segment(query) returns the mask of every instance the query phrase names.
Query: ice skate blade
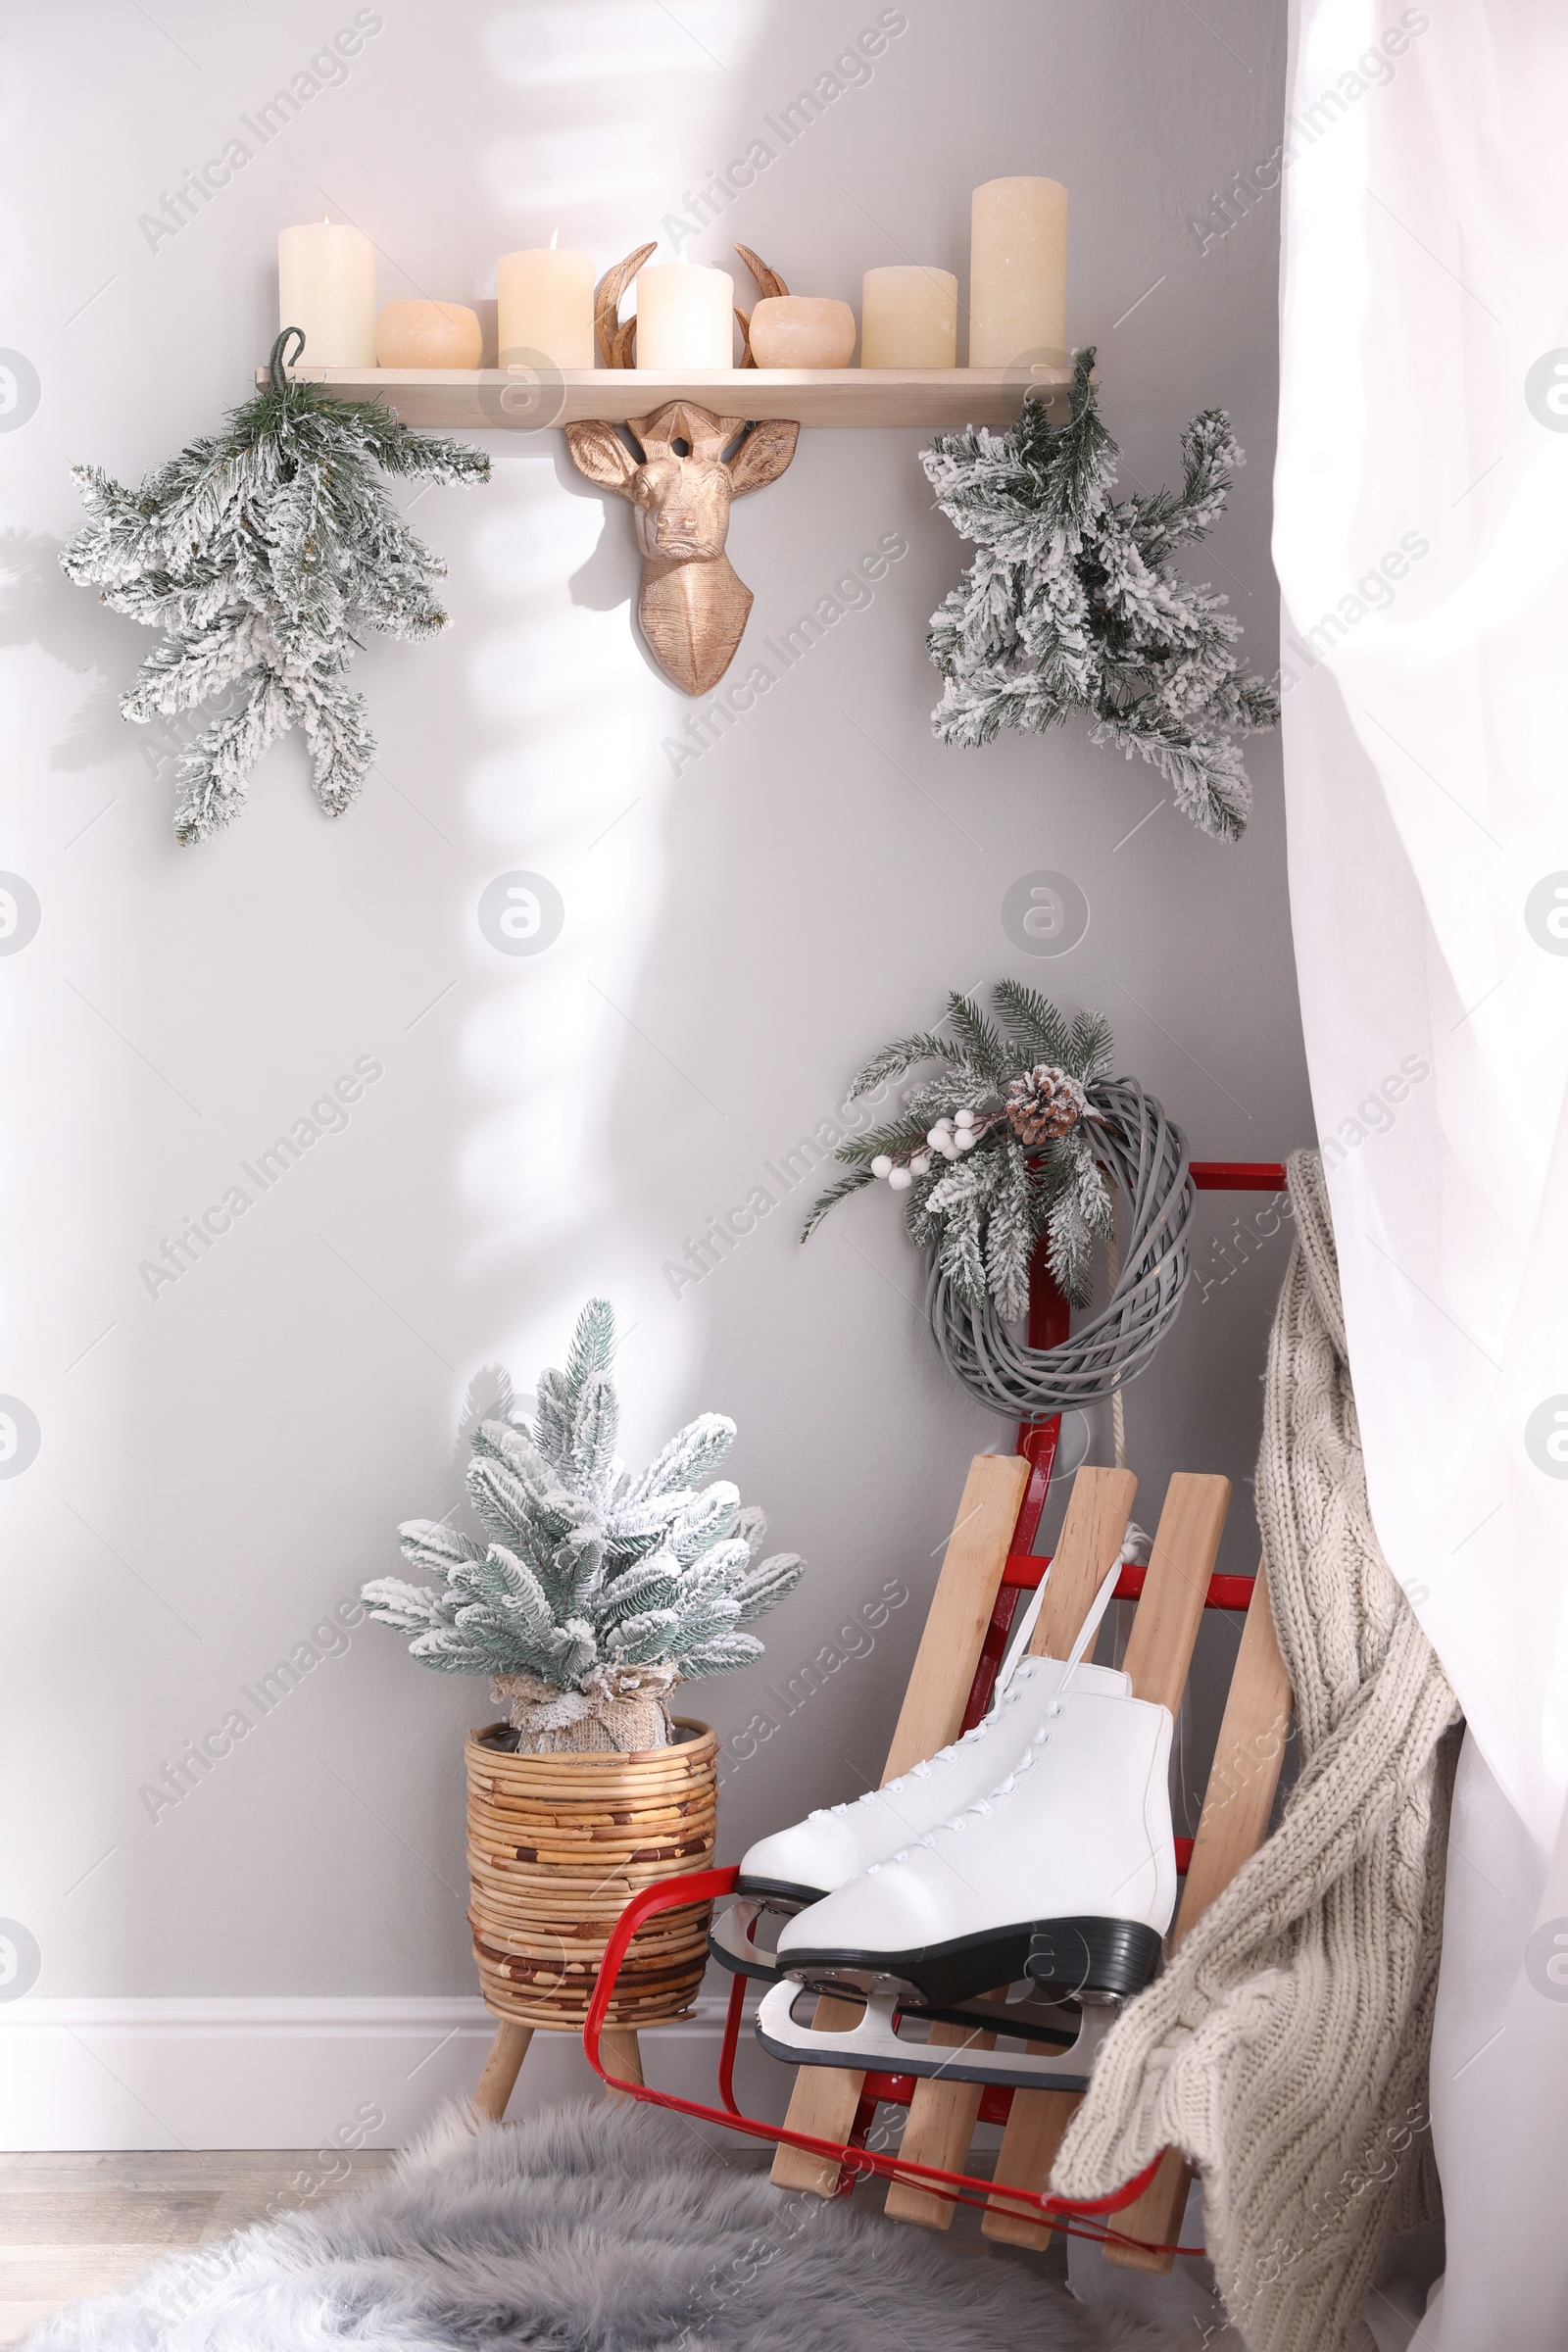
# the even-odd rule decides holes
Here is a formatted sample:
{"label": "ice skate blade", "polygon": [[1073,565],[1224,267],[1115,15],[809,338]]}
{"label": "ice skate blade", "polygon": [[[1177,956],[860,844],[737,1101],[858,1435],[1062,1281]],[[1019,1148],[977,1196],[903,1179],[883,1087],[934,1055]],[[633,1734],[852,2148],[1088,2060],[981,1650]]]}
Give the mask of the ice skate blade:
{"label": "ice skate blade", "polygon": [[754,1939],[759,1925],[769,1905],[742,1896],[713,1919],[708,1937],[710,1956],[732,1974],[776,1984],[781,1976],[776,1951],[768,1944]]}
{"label": "ice skate blade", "polygon": [[979,2083],[1081,2091],[1087,2089],[1099,2050],[1121,2009],[1118,2001],[1104,2001],[1076,2008],[1060,2005],[1058,2030],[1071,2046],[1050,2053],[1027,2050],[1022,2041],[1044,2038],[1047,2030],[1040,2016],[1027,2023],[1014,2008],[995,2005],[977,2034],[1021,2037],[1012,2049],[931,2044],[917,2036],[929,2013],[900,2010],[898,1994],[887,1987],[869,1993],[859,2022],[847,2033],[823,2033],[798,2022],[793,2012],[810,1988],[787,1978],[772,1986],[763,1997],[756,2024],[757,2039],[765,2052],[783,2062],[883,2072]]}
{"label": "ice skate blade", "polygon": [[911,1988],[888,1977],[855,1976],[805,1980],[805,1989],[820,1997],[862,2003],[875,1996],[890,1995],[896,2012],[915,2027],[936,2023],[1032,2041],[1048,2041],[1069,2049],[1079,2036],[1082,2006],[1104,2001],[1111,1996],[1087,1994],[1083,2003],[1053,1998],[1027,1981],[1007,1988],[1004,2002],[997,1992],[985,1999],[936,2007],[925,2005]]}
{"label": "ice skate blade", "polygon": [[1140,1922],[1095,1917],[1076,1917],[1029,1922],[898,1952],[795,1947],[777,1957],[782,1974],[813,1984],[834,1978],[864,1985],[888,1982],[910,1987],[923,2007],[951,2006],[1026,1976],[1062,1993],[1092,1992],[1123,1999],[1143,1989],[1158,1970],[1163,1942],[1156,1931]]}

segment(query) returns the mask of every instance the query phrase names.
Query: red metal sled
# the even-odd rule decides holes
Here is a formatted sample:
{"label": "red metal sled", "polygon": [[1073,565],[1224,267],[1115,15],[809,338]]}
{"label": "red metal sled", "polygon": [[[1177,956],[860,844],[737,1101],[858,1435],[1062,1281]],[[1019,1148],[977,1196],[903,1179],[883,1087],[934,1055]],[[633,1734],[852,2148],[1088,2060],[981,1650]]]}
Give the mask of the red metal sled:
{"label": "red metal sled", "polygon": [[[732,1894],[738,1873],[732,1868],[690,1873],[648,1887],[629,1902],[606,1949],[583,2033],[585,2055],[609,2086],[618,2092],[776,2145],[775,2180],[827,2194],[848,2194],[861,2177],[880,2176],[890,2180],[889,2212],[943,2228],[958,2203],[984,2207],[987,2235],[1041,2245],[1053,2227],[1102,2241],[1110,2260],[1129,2267],[1168,2271],[1176,2255],[1202,2251],[1175,2243],[1189,2176],[1169,2149],[1111,2196],[1083,2203],[1052,2197],[1043,2184],[1076,2097],[1061,2091],[967,2084],[887,2072],[858,2074],[802,2068],[790,2122],[778,2127],[742,2113],[732,2082],[748,1979],[732,1980],[718,2067],[719,2108],[660,2091],[607,2065],[601,2042],[623,1957],[637,1929],[661,1911]],[[1247,1621],[1197,1838],[1177,1839],[1177,1862],[1186,1884],[1173,1936],[1177,1941],[1262,1838],[1276,1786],[1290,1700],[1260,1580],[1209,1572],[1229,1489],[1224,1480],[1173,1480],[1151,1566],[1124,1569],[1115,1597],[1142,1601],[1126,1659],[1139,1694],[1179,1701],[1202,1607],[1244,1613]],[[1021,1594],[1040,1586],[1052,1561],[1031,1552],[1054,1467],[1060,1419],[1020,1424],[1016,1448],[1027,1468],[1011,1536],[992,1574],[990,1610],[956,1731],[979,1721],[989,1702]],[[1279,1163],[1193,1163],[1195,1189],[1279,1193],[1287,1173]],[[1067,1304],[1038,1261],[1028,1328],[1032,1347],[1051,1347],[1068,1336]],[[964,2151],[976,2122],[1006,2127],[996,2178],[988,2180],[925,2156]],[[883,2104],[910,2109],[903,2149],[889,2154],[865,2144]],[[837,2102],[842,2130],[822,2132],[801,2128],[801,2084],[816,2104]],[[1105,1494],[1118,1532],[1134,1484],[1125,1473],[1090,1472],[1088,1478],[1123,1482]],[[1063,1528],[1062,1570],[1083,1586],[1093,1563],[1067,1562],[1068,1531]],[[1062,1655],[1059,1633],[1034,1643]]]}

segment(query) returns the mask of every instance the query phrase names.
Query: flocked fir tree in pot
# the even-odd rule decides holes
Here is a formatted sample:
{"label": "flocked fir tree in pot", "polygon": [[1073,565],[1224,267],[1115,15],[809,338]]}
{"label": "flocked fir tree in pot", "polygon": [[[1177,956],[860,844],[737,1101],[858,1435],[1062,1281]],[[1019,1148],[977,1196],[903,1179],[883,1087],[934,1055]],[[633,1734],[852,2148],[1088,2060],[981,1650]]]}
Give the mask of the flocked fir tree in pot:
{"label": "flocked fir tree in pot", "polygon": [[406,1558],[435,1584],[381,1577],[363,1589],[372,1617],[414,1635],[410,1653],[427,1668],[494,1677],[497,1697],[509,1703],[519,1754],[649,1750],[669,1740],[668,1696],[675,1684],[745,1665],[762,1654],[762,1643],[745,1628],[793,1589],[804,1565],[794,1553],[760,1557],[766,1523],[728,1481],[712,1478],[737,1435],[732,1420],[707,1412],[677,1434],[640,1475],[630,1475],[615,1455],[619,1405],[610,1369],[616,1345],[612,1308],[596,1298],[579,1318],[565,1368],[542,1373],[532,1424],[506,1394],[473,1433],[466,1493],[490,1541],[481,1544],[442,1522],[411,1521],[398,1531]]}
{"label": "flocked fir tree in pot", "polygon": [[[762,1647],[746,1626],[794,1587],[803,1565],[793,1554],[760,1558],[763,1524],[728,1482],[712,1478],[736,1435],[732,1421],[705,1413],[634,1478],[615,1459],[614,1319],[608,1301],[592,1299],[578,1321],[565,1368],[543,1373],[531,1424],[505,1392],[474,1433],[466,1490],[488,1542],[476,1542],[441,1522],[414,1521],[399,1531],[407,1559],[431,1582],[379,1579],[363,1589],[372,1616],[412,1635],[412,1654],[432,1670],[492,1676],[514,1728],[494,1724],[466,1741],[470,1925],[481,1989],[491,2011],[515,2027],[580,2029],[607,1940],[629,1898],[654,1881],[710,1866],[716,1840],[717,1739],[709,1726],[668,1716],[675,1684],[748,1663]],[[662,1912],[636,1930],[622,1966],[608,2023],[634,2028],[688,2015],[705,1974],[710,1901]]]}

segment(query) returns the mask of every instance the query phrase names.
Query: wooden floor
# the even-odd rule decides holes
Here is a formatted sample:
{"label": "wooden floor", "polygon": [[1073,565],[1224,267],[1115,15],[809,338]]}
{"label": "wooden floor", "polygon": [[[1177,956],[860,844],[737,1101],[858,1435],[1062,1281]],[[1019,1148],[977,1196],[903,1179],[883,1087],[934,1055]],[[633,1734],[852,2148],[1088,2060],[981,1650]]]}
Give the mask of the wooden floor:
{"label": "wooden floor", "polygon": [[395,2160],[391,2154],[366,2151],[341,2157],[345,2175],[331,2182],[315,2151],[74,2153],[71,2154],[0,2154],[0,2348],[13,2346],[60,2304],[122,2286],[159,2259],[285,2211],[314,2208],[345,2188],[365,2182]]}

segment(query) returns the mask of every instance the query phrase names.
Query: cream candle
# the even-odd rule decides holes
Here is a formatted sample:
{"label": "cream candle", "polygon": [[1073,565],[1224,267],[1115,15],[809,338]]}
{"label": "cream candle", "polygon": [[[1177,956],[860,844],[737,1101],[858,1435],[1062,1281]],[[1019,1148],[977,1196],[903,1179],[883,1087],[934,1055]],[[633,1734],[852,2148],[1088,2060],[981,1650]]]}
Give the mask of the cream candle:
{"label": "cream candle", "polygon": [[1066,356],[1065,305],[1067,191],[1059,182],[1044,177],[1003,177],[981,185],[972,194],[968,366],[1004,368],[1028,354],[1064,364]]}
{"label": "cream candle", "polygon": [[479,367],[482,345],[481,326],[476,313],[466,306],[424,300],[402,300],[382,306],[376,324],[376,365],[384,368],[427,368],[473,369]]}
{"label": "cream candle", "polygon": [[375,365],[375,254],[369,239],[350,224],[325,221],[283,228],[278,239],[279,327],[302,328],[307,341],[297,360],[304,367],[369,368]]}
{"label": "cream candle", "polygon": [[635,359],[638,369],[728,368],[733,366],[733,280],[727,272],[701,265],[680,262],[646,267],[638,273]]}
{"label": "cream candle", "polygon": [[525,250],[501,257],[498,268],[498,357],[503,368],[525,353],[542,355],[558,368],[591,368],[599,364],[594,343],[594,264],[588,255],[551,248]]}
{"label": "cream candle", "polygon": [[760,299],[750,316],[751,355],[760,368],[838,369],[848,367],[853,357],[857,332],[854,312],[846,302],[830,298],[784,296]]}
{"label": "cream candle", "polygon": [[952,272],[921,266],[889,266],[865,271],[862,281],[861,368],[951,368],[956,366],[957,280]]}

